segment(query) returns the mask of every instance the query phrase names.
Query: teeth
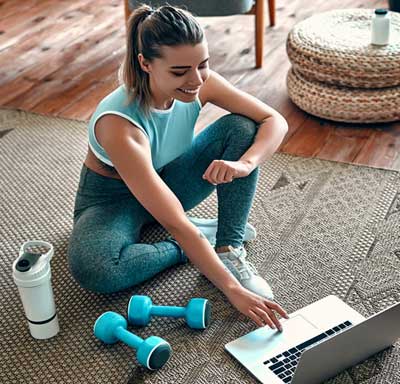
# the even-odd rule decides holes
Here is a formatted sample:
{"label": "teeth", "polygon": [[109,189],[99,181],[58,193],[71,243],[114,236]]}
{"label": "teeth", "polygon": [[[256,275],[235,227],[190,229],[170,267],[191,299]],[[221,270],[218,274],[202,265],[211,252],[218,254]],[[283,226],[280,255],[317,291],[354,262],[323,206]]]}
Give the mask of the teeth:
{"label": "teeth", "polygon": [[186,93],[193,94],[197,93],[197,90],[193,90],[179,89],[180,90]]}

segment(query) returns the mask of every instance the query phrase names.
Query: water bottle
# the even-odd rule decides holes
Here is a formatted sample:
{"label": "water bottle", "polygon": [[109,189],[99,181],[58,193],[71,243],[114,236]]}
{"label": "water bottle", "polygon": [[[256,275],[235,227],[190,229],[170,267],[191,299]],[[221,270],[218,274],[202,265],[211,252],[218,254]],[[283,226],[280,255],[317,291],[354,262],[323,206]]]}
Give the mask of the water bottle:
{"label": "water bottle", "polygon": [[[59,331],[59,326],[53,294],[51,279],[50,261],[54,253],[53,247],[49,242],[33,240],[35,241],[28,241],[22,245],[19,253],[19,257],[13,262],[13,279],[18,288],[20,296],[28,323],[31,336],[37,339],[47,339],[56,335]],[[32,252],[28,250],[37,247],[48,250],[44,253]]]}
{"label": "water bottle", "polygon": [[373,17],[372,18],[371,40],[371,44],[376,45],[385,45],[389,43],[390,33],[390,19],[388,11],[385,9],[376,9]]}

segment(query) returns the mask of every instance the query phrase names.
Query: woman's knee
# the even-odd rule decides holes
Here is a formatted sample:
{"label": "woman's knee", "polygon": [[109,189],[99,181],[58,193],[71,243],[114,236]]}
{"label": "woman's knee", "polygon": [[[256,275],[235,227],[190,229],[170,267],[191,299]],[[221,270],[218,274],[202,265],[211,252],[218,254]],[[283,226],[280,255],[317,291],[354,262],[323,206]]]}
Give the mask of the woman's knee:
{"label": "woman's knee", "polygon": [[115,286],[116,280],[112,270],[112,257],[111,250],[106,242],[101,244],[89,240],[83,241],[80,239],[74,239],[72,235],[70,241],[68,248],[68,257],[69,267],[71,274],[81,287],[90,291],[98,293],[109,293],[115,291]]}
{"label": "woman's knee", "polygon": [[223,126],[227,128],[229,132],[232,132],[236,137],[245,139],[249,140],[253,140],[258,130],[258,124],[251,119],[245,116],[238,114],[229,114],[224,116],[220,119]]}

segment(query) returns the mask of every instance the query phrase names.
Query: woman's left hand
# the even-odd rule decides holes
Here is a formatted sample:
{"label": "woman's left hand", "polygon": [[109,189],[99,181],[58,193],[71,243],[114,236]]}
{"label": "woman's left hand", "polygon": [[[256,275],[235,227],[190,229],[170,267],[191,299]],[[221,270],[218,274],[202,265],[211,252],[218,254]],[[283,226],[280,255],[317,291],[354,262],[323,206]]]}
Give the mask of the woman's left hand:
{"label": "woman's left hand", "polygon": [[214,185],[232,182],[234,178],[239,178],[248,176],[254,169],[254,168],[250,162],[243,161],[237,160],[239,161],[214,160],[209,166],[203,175],[203,179],[208,181]]}

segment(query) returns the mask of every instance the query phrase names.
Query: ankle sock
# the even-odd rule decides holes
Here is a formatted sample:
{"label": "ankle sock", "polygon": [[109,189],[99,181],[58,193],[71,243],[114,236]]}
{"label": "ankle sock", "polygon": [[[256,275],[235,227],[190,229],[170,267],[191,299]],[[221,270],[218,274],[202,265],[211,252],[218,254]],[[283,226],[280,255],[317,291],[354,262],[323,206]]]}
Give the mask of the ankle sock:
{"label": "ankle sock", "polygon": [[[218,219],[216,218],[209,219],[203,218],[191,217],[187,217],[204,235],[207,238],[211,245],[215,246],[216,242],[216,236],[218,225]],[[250,223],[246,223],[245,234],[243,241],[246,242],[251,241],[255,239],[257,234],[255,228]]]}

